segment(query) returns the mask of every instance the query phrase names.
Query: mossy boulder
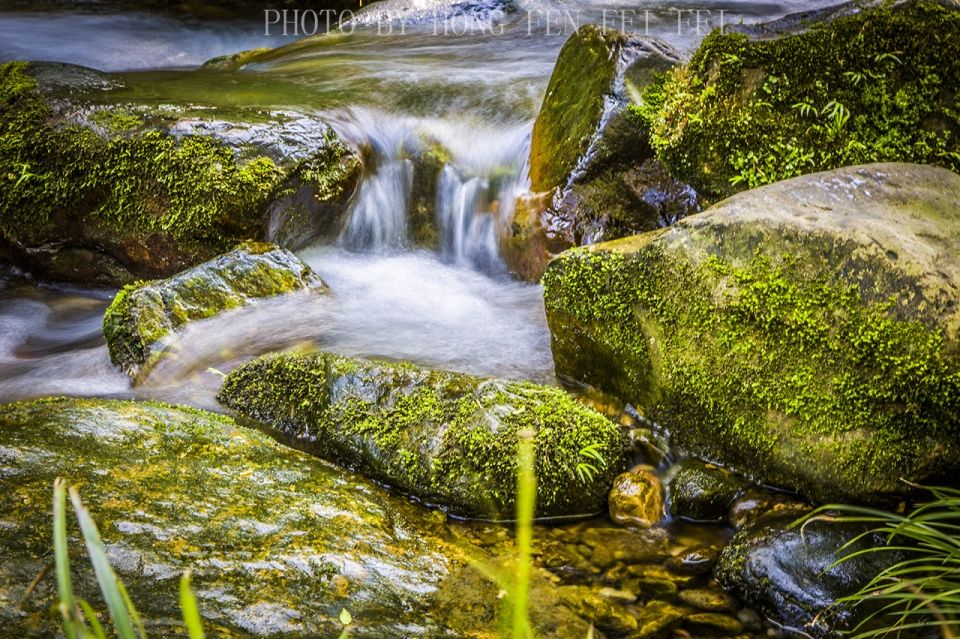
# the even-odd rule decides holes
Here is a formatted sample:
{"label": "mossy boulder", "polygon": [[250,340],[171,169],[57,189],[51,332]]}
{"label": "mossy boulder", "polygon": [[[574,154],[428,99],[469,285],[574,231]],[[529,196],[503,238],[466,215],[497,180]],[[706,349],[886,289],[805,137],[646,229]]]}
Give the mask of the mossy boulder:
{"label": "mossy boulder", "polygon": [[903,479],[919,482],[956,471],[960,462],[960,310],[955,303],[960,291],[960,177],[946,169],[905,164],[879,164],[804,176],[740,194],[667,229],[609,243],[571,250],[554,260],[544,278],[546,307],[558,375],[588,384],[634,404],[669,431],[675,446],[760,481],[799,491],[816,500],[877,500],[904,491]]}
{"label": "mossy boulder", "polygon": [[[222,119],[207,126],[186,126],[180,119],[186,107],[177,104],[162,113],[157,107],[102,102],[124,83],[119,77],[69,65],[14,62],[0,65],[0,256],[41,278],[91,285],[124,285],[138,278],[163,277],[218,255],[244,239],[265,239],[268,229],[266,212],[270,204],[291,194],[304,162],[311,162],[310,176],[324,175],[324,181],[316,181],[315,196],[335,203],[350,186],[339,187],[359,175],[359,163],[350,171],[343,168],[343,152],[335,157],[287,155],[259,144],[255,134],[267,125],[230,127]],[[242,129],[248,133],[236,144],[225,134]],[[337,183],[329,194],[322,188],[329,182]],[[240,120],[248,115],[237,112],[230,115]]]}
{"label": "mossy boulder", "polygon": [[880,572],[896,560],[897,553],[868,553],[839,564],[841,558],[884,543],[883,536],[868,536],[869,526],[820,520],[808,523],[801,528],[797,522],[806,513],[797,511],[763,517],[751,526],[738,532],[721,553],[715,575],[723,587],[770,618],[813,637],[840,637],[869,611],[865,606],[855,608],[839,603],[840,599],[854,594]]}
{"label": "mossy boulder", "polygon": [[933,0],[917,0],[895,3],[872,3],[872,9],[851,3],[816,14],[807,14],[747,33],[715,31],[705,39],[687,66],[673,70],[644,93],[645,103],[634,110],[652,128],[652,143],[657,156],[675,178],[687,182],[711,199],[791,177],[849,165],[895,161],[923,162],[960,170],[960,28],[960,11]]}
{"label": "mossy boulder", "polygon": [[118,293],[104,315],[103,329],[112,362],[134,378],[163,350],[166,339],[186,323],[211,317],[219,313],[246,305],[257,299],[304,290],[326,292],[326,285],[310,268],[287,250],[271,244],[248,242],[225,254],[164,280],[137,283],[126,286]]}
{"label": "mossy boulder", "polygon": [[[53,637],[61,624],[55,609],[56,581],[44,568],[52,558],[52,485],[57,476],[77,486],[105,541],[111,563],[127,587],[152,636],[179,636],[182,632],[178,590],[180,573],[189,568],[207,637],[337,637],[342,631],[339,614],[344,608],[352,613],[351,637],[458,636],[485,630],[448,607],[451,600],[477,607],[492,588],[488,609],[497,611],[502,603],[495,587],[464,589],[463,570],[495,561],[452,526],[420,506],[317,459],[279,445],[265,434],[239,426],[227,417],[159,404],[93,400],[55,399],[0,406],[0,449],[5,487],[0,499],[0,545],[5,560],[0,564],[0,616],[6,637]],[[532,587],[543,599],[532,611],[532,625],[545,636],[584,637],[588,626],[567,609],[537,574]],[[74,583],[78,595],[106,614],[80,535],[71,518],[69,531]],[[22,602],[29,585],[41,573],[46,574]]]}
{"label": "mossy boulder", "polygon": [[[582,27],[565,43],[550,80],[544,101],[533,128],[529,166],[532,194],[521,196],[511,232],[503,239],[512,271],[528,279],[538,279],[550,256],[562,249],[653,229],[699,209],[695,192],[667,175],[655,160],[645,131],[627,107],[640,98],[641,90],[660,73],[682,62],[682,57],[665,43],[590,25]],[[543,247],[559,243],[559,249],[542,256]]]}
{"label": "mossy boulder", "polygon": [[[494,519],[513,519],[517,486],[517,449],[520,435],[529,431],[535,440],[536,512],[538,518],[595,514],[604,508],[608,490],[615,476],[623,469],[627,440],[620,427],[575,400],[560,389],[521,382],[479,378],[461,374],[420,369],[410,364],[360,360],[325,354],[293,353],[264,356],[234,370],[227,378],[218,397],[222,403],[289,436],[319,456],[351,468],[461,516]],[[590,446],[605,458],[602,464],[582,451]],[[581,463],[592,463],[594,473],[577,472]]]}

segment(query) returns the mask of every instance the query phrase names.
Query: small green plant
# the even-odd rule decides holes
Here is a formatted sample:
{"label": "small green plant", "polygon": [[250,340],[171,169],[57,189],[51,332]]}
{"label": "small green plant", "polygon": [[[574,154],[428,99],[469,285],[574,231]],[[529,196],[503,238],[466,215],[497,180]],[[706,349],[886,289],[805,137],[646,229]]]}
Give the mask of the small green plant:
{"label": "small green plant", "polygon": [[[107,635],[95,611],[87,601],[75,596],[70,573],[69,547],[67,533],[66,498],[68,491],[100,590],[108,609],[115,634],[120,639],[146,639],[145,627],[125,587],[113,570],[106,553],[106,549],[98,530],[89,512],[83,504],[75,487],[67,488],[64,480],[58,478],[54,483],[53,519],[55,566],[59,597],[58,609],[62,617],[65,639],[106,639]],[[190,574],[187,570],[180,580],[180,598],[184,621],[190,639],[204,639],[204,634],[196,600],[190,587]]]}
{"label": "small green plant", "polygon": [[856,593],[839,601],[839,605],[864,608],[863,618],[850,632],[857,639],[937,632],[945,639],[954,639],[960,631],[960,489],[927,488],[932,498],[905,514],[852,505],[832,505],[822,507],[803,520],[804,525],[813,520],[872,524],[874,528],[847,543],[846,549],[868,537],[879,536],[885,543],[847,554],[834,566],[871,553],[891,554],[891,564]]}
{"label": "small green plant", "polygon": [[576,471],[581,482],[585,484],[591,483],[599,472],[606,467],[606,460],[602,453],[603,445],[594,443],[583,448],[579,451],[580,458],[585,458],[593,461],[582,461],[577,464]]}

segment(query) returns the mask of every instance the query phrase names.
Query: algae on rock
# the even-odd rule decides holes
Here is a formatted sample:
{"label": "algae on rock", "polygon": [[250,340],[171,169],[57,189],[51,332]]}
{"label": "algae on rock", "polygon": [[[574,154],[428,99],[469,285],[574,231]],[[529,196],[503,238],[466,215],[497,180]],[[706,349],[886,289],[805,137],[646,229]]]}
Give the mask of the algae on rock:
{"label": "algae on rock", "polygon": [[[345,608],[352,612],[351,637],[420,636],[461,636],[476,629],[476,623],[434,603],[446,597],[480,606],[481,592],[463,590],[462,570],[492,559],[422,507],[324,462],[278,444],[264,433],[238,426],[232,419],[192,409],[149,403],[59,398],[0,406],[0,458],[3,462],[0,497],[0,546],[5,560],[0,564],[0,623],[9,637],[54,637],[61,623],[52,605],[57,599],[56,580],[47,574],[22,603],[20,598],[51,558],[51,486],[58,475],[77,485],[106,543],[109,559],[143,616],[150,636],[171,636],[181,633],[178,591],[179,575],[189,568],[207,636],[252,637],[335,637],[343,630],[338,615]],[[538,577],[534,587],[546,597],[542,615],[534,610],[533,627],[561,627],[560,637],[583,638],[588,625],[567,610]],[[99,609],[99,590],[85,555],[78,554],[71,566],[77,593]],[[83,545],[78,531],[71,529],[71,547]]]}
{"label": "algae on rock", "polygon": [[868,9],[852,3],[824,10],[820,23],[804,15],[748,30],[753,38],[730,27],[725,34],[715,30],[703,42],[687,66],[669,71],[665,79],[649,87],[635,112],[652,131],[652,146],[670,174],[713,199],[745,189],[808,173],[850,165],[892,161],[923,162],[960,170],[960,12],[934,0],[912,0],[901,3],[879,3]]}
{"label": "algae on rock", "polygon": [[351,192],[360,168],[352,151],[312,158],[286,157],[241,135],[238,147],[215,125],[176,120],[180,113],[162,114],[154,107],[96,102],[111,99],[112,91],[124,83],[116,76],[63,64],[11,62],[0,66],[0,256],[42,278],[92,285],[122,285],[143,277],[164,277],[223,252],[240,241],[267,237],[266,209],[275,200],[288,196],[297,184],[288,183],[305,172],[303,162],[310,160],[310,176],[324,173],[326,181],[317,182],[316,198],[345,208],[341,191]]}
{"label": "algae on rock", "polygon": [[591,385],[633,403],[669,430],[674,444],[699,457],[735,469],[753,479],[797,490],[816,500],[876,500],[904,491],[903,479],[918,481],[957,469],[960,454],[960,311],[955,303],[960,291],[960,176],[939,168],[905,164],[878,164],[805,176],[740,194],[670,228],[622,240],[568,251],[552,263],[545,277],[545,300],[558,375]]}
{"label": "algae on rock", "polygon": [[503,252],[513,272],[527,279],[539,279],[550,256],[568,247],[610,239],[656,228],[699,209],[696,193],[665,174],[653,155],[646,132],[626,108],[640,97],[641,90],[660,73],[682,62],[682,56],[665,43],[591,25],[580,28],[563,46],[532,132],[529,166],[532,193],[519,198],[511,232],[502,238]]}
{"label": "algae on rock", "polygon": [[327,287],[309,267],[288,251],[272,244],[248,242],[225,254],[164,280],[131,284],[122,289],[105,312],[103,329],[112,362],[135,378],[162,348],[164,338],[186,323],[208,318],[225,311],[243,306],[254,300],[304,290],[326,292]]}
{"label": "algae on rock", "polygon": [[[385,482],[430,503],[440,504],[455,515],[493,519],[514,518],[518,437],[528,429],[536,435],[537,517],[588,515],[603,511],[611,480],[624,468],[627,440],[620,428],[598,413],[576,401],[560,389],[521,382],[479,378],[468,375],[420,369],[410,364],[360,360],[325,354],[293,353],[264,356],[235,370],[227,377],[219,396],[220,402],[295,439],[315,454]],[[605,459],[592,477],[577,472],[578,465],[589,460],[581,451],[592,445]]]}

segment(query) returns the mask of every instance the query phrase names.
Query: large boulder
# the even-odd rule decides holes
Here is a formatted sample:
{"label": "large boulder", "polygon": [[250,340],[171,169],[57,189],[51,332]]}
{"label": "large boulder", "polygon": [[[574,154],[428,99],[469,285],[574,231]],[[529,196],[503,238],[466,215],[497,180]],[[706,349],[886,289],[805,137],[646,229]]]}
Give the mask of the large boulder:
{"label": "large boulder", "polygon": [[288,251],[272,244],[248,242],[223,255],[164,280],[130,284],[118,293],[104,315],[103,329],[112,362],[134,378],[152,363],[153,358],[163,351],[166,341],[177,329],[190,322],[208,318],[225,311],[241,307],[259,299],[299,291],[327,292],[327,286],[309,267]]}
{"label": "large boulder", "polygon": [[529,165],[531,193],[520,197],[511,231],[503,238],[504,253],[513,271],[528,279],[538,279],[551,256],[569,247],[625,236],[660,227],[699,209],[695,192],[669,177],[653,157],[646,132],[627,107],[639,98],[642,89],[660,73],[682,62],[681,55],[663,42],[590,25],[579,28],[562,49],[533,129]]}
{"label": "large boulder", "polygon": [[840,603],[840,599],[854,594],[894,561],[897,553],[867,553],[840,563],[843,558],[885,542],[882,536],[864,535],[869,529],[861,524],[840,524],[817,519],[800,527],[797,523],[804,511],[794,511],[763,517],[753,525],[738,532],[721,553],[715,573],[719,582],[748,605],[788,627],[816,637],[841,637],[867,612]]}
{"label": "large boulder", "polygon": [[[456,600],[473,610],[500,610],[499,590],[478,577],[464,584],[462,572],[478,565],[495,565],[495,559],[426,509],[322,461],[284,447],[258,431],[238,426],[232,419],[199,411],[156,404],[92,400],[54,399],[0,406],[0,451],[5,489],[0,496],[0,549],[0,619],[7,637],[55,637],[61,621],[51,607],[57,598],[56,582],[46,567],[51,557],[52,482],[59,476],[77,485],[106,543],[109,558],[145,620],[150,636],[180,635],[179,575],[189,568],[207,636],[256,637],[335,637],[341,633],[340,610],[347,609],[353,617],[350,637],[463,636],[484,630],[449,603]],[[554,590],[534,572],[533,589],[542,600],[531,608],[533,629],[542,636],[583,638],[589,627],[562,604]],[[99,608],[98,588],[85,553],[77,552],[71,566],[77,593]],[[83,547],[78,530],[69,524],[71,549]],[[33,579],[46,574],[24,598]]]}
{"label": "large boulder", "polygon": [[[604,508],[609,487],[624,465],[627,439],[621,428],[558,389],[529,383],[481,378],[460,374],[420,369],[410,364],[360,360],[325,354],[290,353],[265,356],[234,370],[227,378],[218,397],[222,403],[295,439],[315,454],[387,483],[460,516],[505,519],[514,518],[517,486],[517,454],[519,437],[527,430],[534,438],[538,517],[596,514]],[[583,451],[590,446],[604,458],[602,464]],[[584,471],[586,462],[593,465],[592,472]]]}
{"label": "large boulder", "polygon": [[[268,210],[288,226],[290,216],[325,223],[344,209],[360,174],[360,160],[325,125],[287,113],[195,108],[181,104],[158,106],[147,96],[137,100],[119,77],[69,65],[14,62],[0,66],[0,257],[42,278],[91,285],[123,285],[140,278],[164,277],[222,253],[241,240],[267,238]],[[307,139],[306,145],[289,141]]]}
{"label": "large boulder", "polygon": [[637,112],[652,129],[652,145],[672,176],[687,182],[710,199],[807,173],[864,163],[898,161],[932,163],[960,170],[960,117],[957,110],[956,87],[960,85],[960,12],[953,3],[930,0],[911,0],[904,2],[854,3],[791,17],[765,27],[716,31],[705,39],[687,66],[671,71],[665,81],[652,84]]}
{"label": "large boulder", "polygon": [[960,176],[940,168],[903,164],[878,164],[805,176],[739,194],[666,230],[570,251],[553,262],[544,279],[546,307],[558,375],[595,386],[637,406],[665,427],[680,448],[758,480],[799,491],[816,500],[874,500],[903,491],[903,479],[918,482],[955,471],[960,465],[960,309],[955,302],[960,294]]}

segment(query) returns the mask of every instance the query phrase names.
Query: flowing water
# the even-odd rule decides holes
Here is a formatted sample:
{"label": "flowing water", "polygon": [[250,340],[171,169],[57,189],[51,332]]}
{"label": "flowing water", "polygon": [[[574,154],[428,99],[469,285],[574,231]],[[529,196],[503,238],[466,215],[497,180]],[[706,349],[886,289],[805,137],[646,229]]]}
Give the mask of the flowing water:
{"label": "flowing water", "polygon": [[[367,171],[335,246],[311,248],[302,254],[331,285],[335,295],[319,303],[272,301],[215,320],[216,331],[202,323],[187,331],[168,359],[135,392],[109,365],[98,324],[111,293],[34,286],[12,276],[4,280],[0,309],[0,401],[56,393],[157,397],[212,407],[218,372],[257,354],[305,342],[348,354],[408,359],[439,368],[551,381],[552,367],[540,288],[510,280],[498,253],[499,226],[509,222],[516,194],[527,188],[525,170],[531,126],[559,49],[576,23],[611,21],[619,8],[633,11],[634,28],[663,38],[681,50],[690,51],[702,36],[688,19],[678,22],[676,10],[703,9],[725,12],[725,23],[769,20],[793,11],[830,4],[823,0],[802,3],[740,2],[620,3],[602,0],[520,2],[523,10],[492,27],[453,34],[429,25],[383,34],[372,28],[305,38],[280,49],[266,61],[234,74],[168,69],[247,47],[276,45],[283,37],[264,37],[263,25],[185,21],[139,13],[0,13],[0,56],[76,62],[106,70],[153,69],[120,74],[125,86],[105,95],[104,100],[160,104],[197,104],[207,107],[293,109],[332,125],[345,140],[368,151]],[[446,158],[433,198],[440,248],[435,254],[416,250],[408,220],[418,160],[433,147],[442,148]]]}

